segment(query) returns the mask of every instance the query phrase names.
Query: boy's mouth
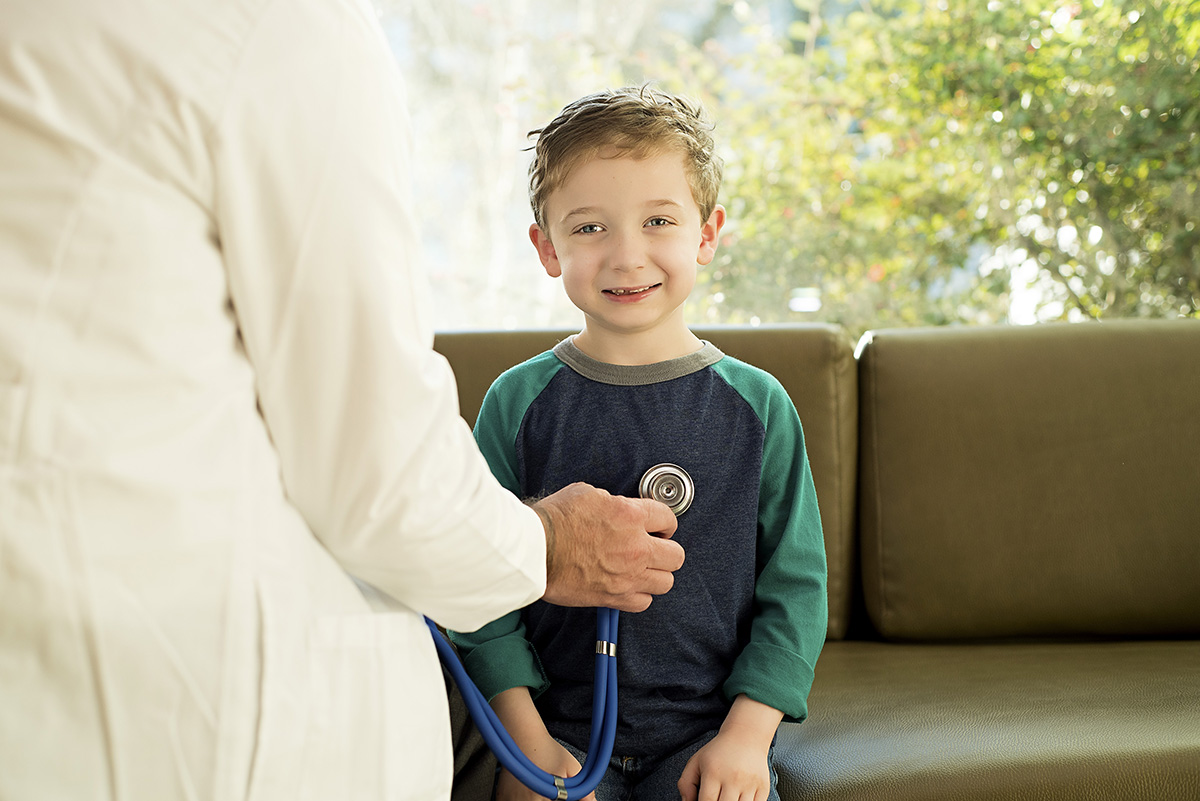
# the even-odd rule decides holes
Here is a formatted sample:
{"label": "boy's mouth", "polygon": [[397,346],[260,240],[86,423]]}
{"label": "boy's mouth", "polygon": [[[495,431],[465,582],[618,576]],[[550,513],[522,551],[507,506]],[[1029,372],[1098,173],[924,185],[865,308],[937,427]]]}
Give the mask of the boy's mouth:
{"label": "boy's mouth", "polygon": [[640,287],[622,288],[614,288],[602,290],[604,293],[613,295],[619,297],[633,296],[642,294],[650,290],[661,286],[661,284],[655,284]]}

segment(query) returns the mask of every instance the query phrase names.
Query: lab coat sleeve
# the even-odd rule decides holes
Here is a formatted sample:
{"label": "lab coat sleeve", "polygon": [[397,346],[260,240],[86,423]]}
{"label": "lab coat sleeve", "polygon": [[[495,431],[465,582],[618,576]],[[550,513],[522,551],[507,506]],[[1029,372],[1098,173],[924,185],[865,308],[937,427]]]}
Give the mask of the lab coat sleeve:
{"label": "lab coat sleeve", "polygon": [[408,134],[400,76],[368,3],[352,1],[321,4],[273,3],[241,58],[239,71],[210,136],[215,166],[216,228],[226,260],[231,298],[245,350],[255,370],[260,408],[278,454],[284,489],[317,538],[349,573],[446,626],[470,630],[533,600],[545,590],[545,541],[539,518],[494,480],[458,412],[456,388],[447,362],[433,351],[429,293],[420,269],[420,248],[407,194],[410,178]]}

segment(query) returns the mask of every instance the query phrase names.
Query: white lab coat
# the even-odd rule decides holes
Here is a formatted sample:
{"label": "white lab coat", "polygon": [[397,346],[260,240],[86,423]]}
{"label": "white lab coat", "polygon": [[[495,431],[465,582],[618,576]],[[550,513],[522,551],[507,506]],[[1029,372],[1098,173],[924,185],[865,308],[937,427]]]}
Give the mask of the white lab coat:
{"label": "white lab coat", "polygon": [[[430,350],[429,305],[408,198],[408,143],[400,79],[366,0],[6,0],[0,7],[0,800],[134,799],[441,799],[449,792],[450,756],[443,684],[421,612],[453,628],[472,629],[541,595],[546,545],[536,516],[495,484],[460,417],[450,368]],[[376,614],[348,572],[389,595],[390,613]]]}

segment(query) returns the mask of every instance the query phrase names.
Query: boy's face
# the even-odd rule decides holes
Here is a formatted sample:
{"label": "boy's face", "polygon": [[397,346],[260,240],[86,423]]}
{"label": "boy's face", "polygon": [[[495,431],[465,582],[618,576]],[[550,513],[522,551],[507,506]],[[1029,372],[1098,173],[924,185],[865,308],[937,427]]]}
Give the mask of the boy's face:
{"label": "boy's face", "polygon": [[530,237],[549,276],[562,277],[568,297],[587,317],[587,330],[598,335],[652,333],[676,336],[685,329],[681,307],[694,286],[698,264],[709,264],[715,253],[718,235],[724,220],[724,210],[719,205],[707,220],[700,220],[700,211],[689,188],[682,153],[666,152],[640,159],[630,157],[596,158],[579,165],[547,199],[544,216],[548,230],[531,225]]}

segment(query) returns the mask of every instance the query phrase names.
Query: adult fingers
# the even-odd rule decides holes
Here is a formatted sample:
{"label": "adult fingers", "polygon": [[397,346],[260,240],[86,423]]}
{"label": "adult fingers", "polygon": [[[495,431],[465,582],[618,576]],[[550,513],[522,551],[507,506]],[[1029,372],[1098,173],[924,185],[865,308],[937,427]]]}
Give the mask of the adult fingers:
{"label": "adult fingers", "polygon": [[658,535],[665,538],[669,538],[675,533],[678,524],[676,516],[669,507],[662,503],[651,499],[638,498],[629,500],[638,505],[644,516],[644,527],[646,532]]}
{"label": "adult fingers", "polygon": [[[663,571],[673,572],[681,568],[685,559],[685,552],[681,545],[671,540],[653,539],[648,544],[648,567],[650,572]],[[662,592],[671,589],[669,585]]]}

